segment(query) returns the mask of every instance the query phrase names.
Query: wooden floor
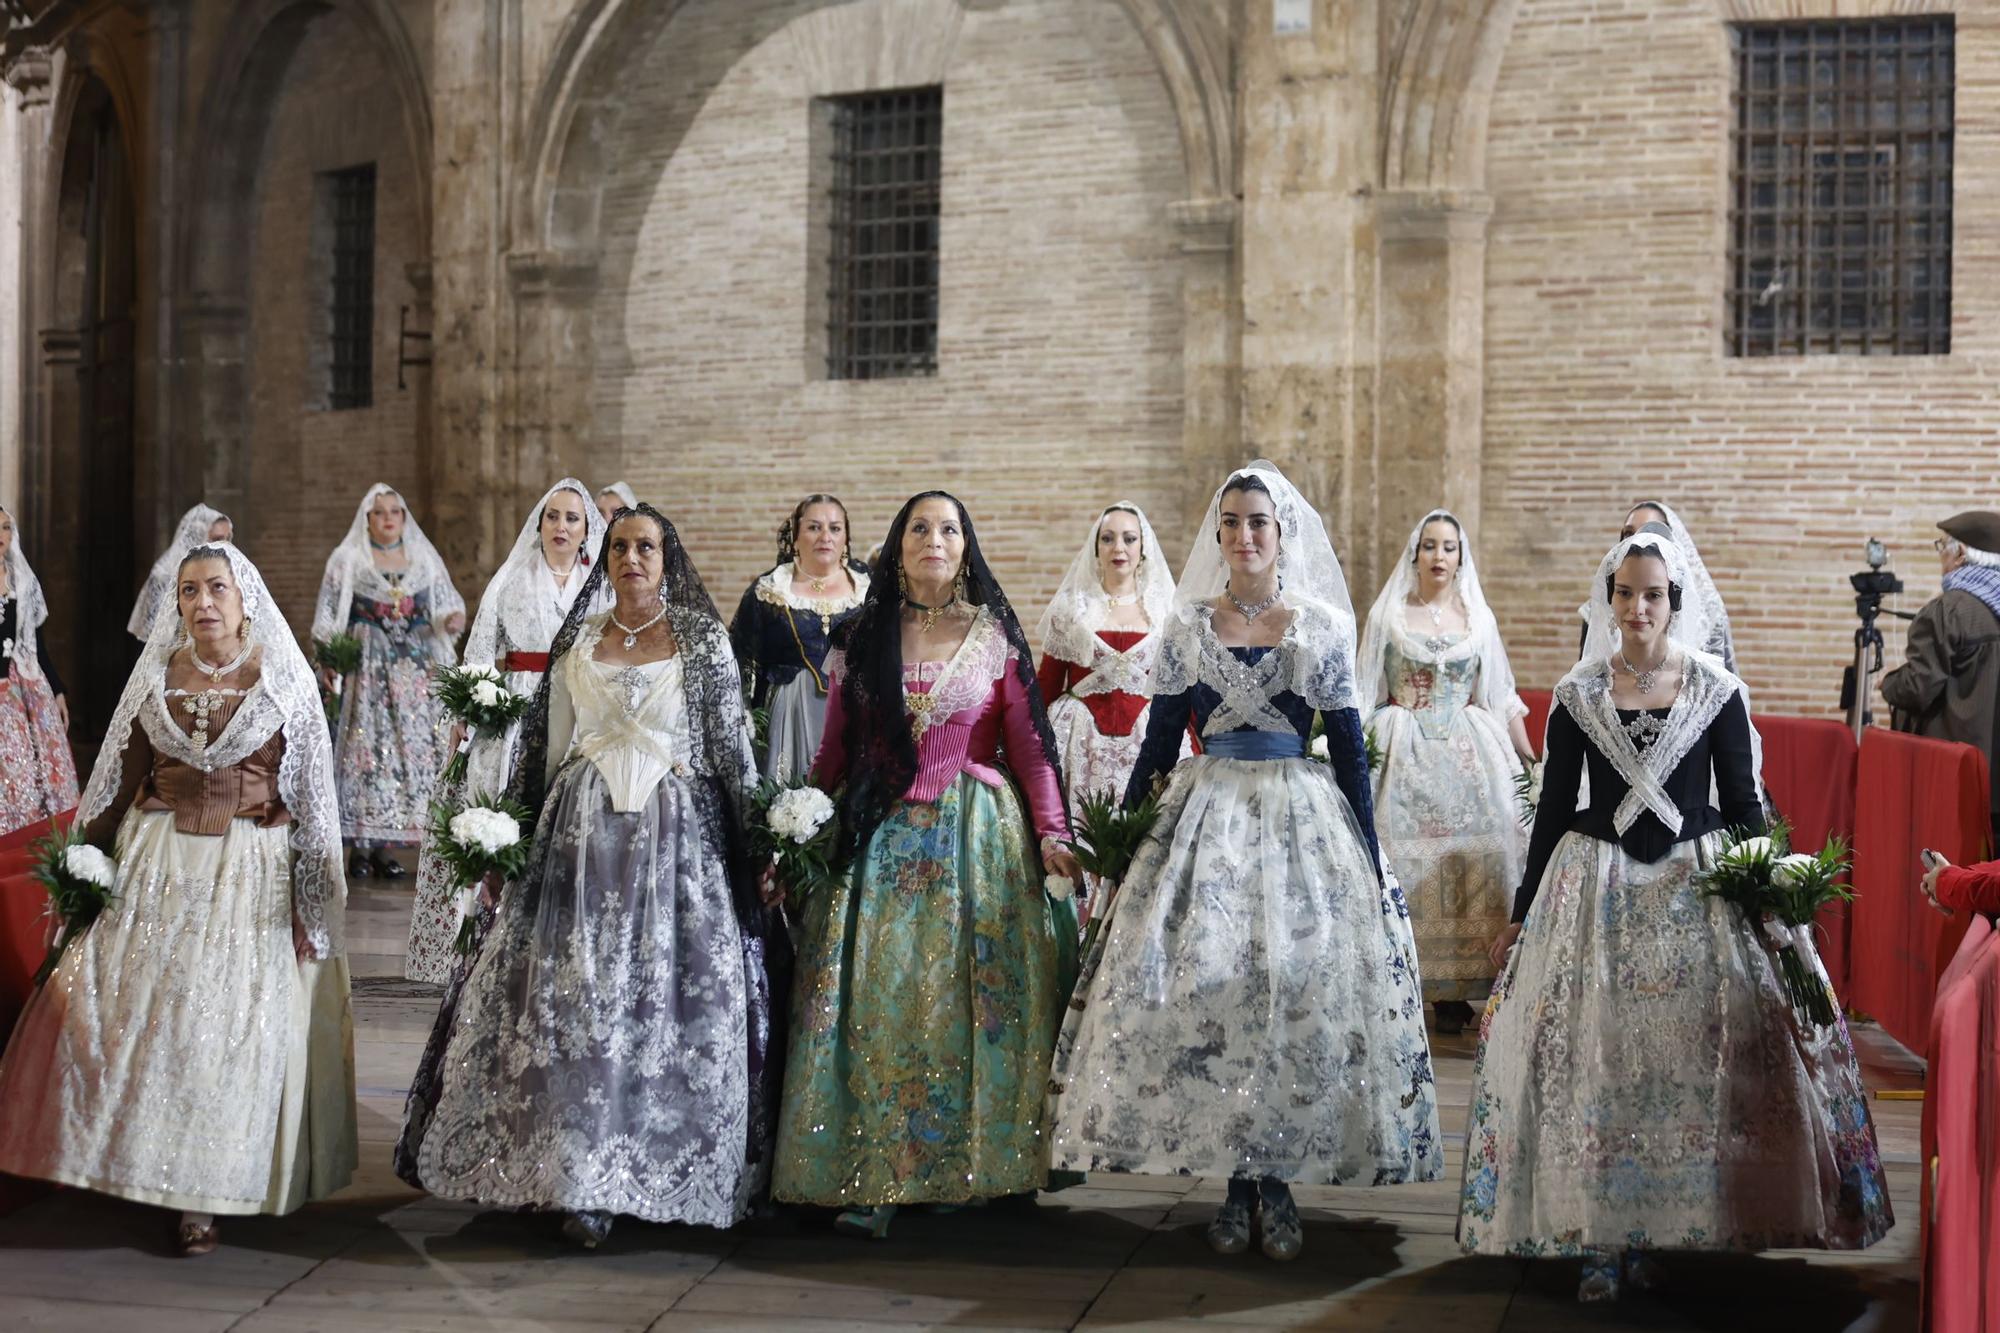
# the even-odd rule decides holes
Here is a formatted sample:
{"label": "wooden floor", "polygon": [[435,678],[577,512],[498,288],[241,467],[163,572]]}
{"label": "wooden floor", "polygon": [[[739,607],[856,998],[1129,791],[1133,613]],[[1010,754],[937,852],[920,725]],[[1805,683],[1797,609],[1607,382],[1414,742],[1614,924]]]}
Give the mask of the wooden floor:
{"label": "wooden floor", "polygon": [[[1320,1328],[1458,1333],[1575,1329],[1832,1331],[1915,1329],[1919,1102],[1873,1102],[1900,1225],[1865,1255],[1776,1253],[1754,1258],[1668,1256],[1669,1287],[1610,1307],[1575,1304],[1576,1264],[1461,1258],[1451,1238],[1472,1051],[1466,1038],[1438,1038],[1434,1048],[1449,1157],[1443,1182],[1387,1189],[1301,1189],[1306,1253],[1292,1265],[1210,1254],[1201,1230],[1221,1195],[1220,1182],[1107,1176],[1035,1204],[898,1217],[891,1240],[875,1244],[830,1235],[823,1217],[780,1215],[725,1232],[620,1222],[606,1248],[589,1255],[565,1249],[549,1217],[496,1213],[425,1198],[398,1183],[387,1166],[405,1089],[436,1003],[432,991],[399,980],[408,892],[375,888],[357,892],[352,921],[363,1168],[343,1195],[285,1218],[224,1220],[222,1248],[201,1260],[168,1257],[169,1214],[75,1191],[56,1192],[0,1220],[0,1328],[175,1333],[180,1330],[591,1330],[951,1328]],[[1864,1029],[1871,1087],[1914,1087],[1908,1064]]]}

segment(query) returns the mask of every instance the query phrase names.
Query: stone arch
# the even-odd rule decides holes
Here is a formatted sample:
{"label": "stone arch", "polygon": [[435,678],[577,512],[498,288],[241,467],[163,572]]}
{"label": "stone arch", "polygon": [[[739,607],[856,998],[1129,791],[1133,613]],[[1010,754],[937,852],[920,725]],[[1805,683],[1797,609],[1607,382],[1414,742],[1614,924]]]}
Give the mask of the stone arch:
{"label": "stone arch", "polygon": [[1394,33],[1385,66],[1381,111],[1383,188],[1388,191],[1484,190],[1488,122],[1495,83],[1521,0],[1415,0]]}

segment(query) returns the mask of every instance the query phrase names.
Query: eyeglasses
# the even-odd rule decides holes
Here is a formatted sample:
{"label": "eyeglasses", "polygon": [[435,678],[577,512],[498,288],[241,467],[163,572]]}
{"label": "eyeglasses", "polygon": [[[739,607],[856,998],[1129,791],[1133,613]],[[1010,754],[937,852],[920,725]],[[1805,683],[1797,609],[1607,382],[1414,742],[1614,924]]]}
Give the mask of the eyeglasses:
{"label": "eyeglasses", "polygon": [[1944,554],[1952,543],[1952,539],[1944,537],[1934,538],[1933,545],[1934,551],[1940,555]]}

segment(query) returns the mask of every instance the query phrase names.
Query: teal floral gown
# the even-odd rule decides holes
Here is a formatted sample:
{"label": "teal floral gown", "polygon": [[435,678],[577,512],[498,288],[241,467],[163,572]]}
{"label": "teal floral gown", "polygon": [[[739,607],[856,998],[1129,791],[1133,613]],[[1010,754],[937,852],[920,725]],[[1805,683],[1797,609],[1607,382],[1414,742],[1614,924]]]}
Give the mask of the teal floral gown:
{"label": "teal floral gown", "polygon": [[[1059,780],[1038,739],[1013,649],[998,622],[983,608],[951,661],[905,666],[905,700],[918,748],[919,776],[873,834],[857,864],[838,886],[806,898],[797,915],[798,956],[772,1194],[779,1201],[843,1207],[974,1200],[1033,1190],[1047,1183],[1044,1102],[1051,1052],[1074,971],[1075,910],[1045,893],[1042,851],[1067,831]],[[828,658],[829,712],[814,775],[828,789],[838,786],[846,769],[838,651]]]}

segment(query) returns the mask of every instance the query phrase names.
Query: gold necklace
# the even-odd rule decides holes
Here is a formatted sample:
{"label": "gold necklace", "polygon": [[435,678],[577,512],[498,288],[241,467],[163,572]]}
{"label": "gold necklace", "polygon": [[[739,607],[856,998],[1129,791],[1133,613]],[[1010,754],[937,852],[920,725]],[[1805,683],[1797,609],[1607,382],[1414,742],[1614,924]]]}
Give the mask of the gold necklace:
{"label": "gold necklace", "polygon": [[926,606],[905,596],[904,604],[919,613],[920,633],[929,633],[943,616],[957,604],[955,598],[935,607]]}

